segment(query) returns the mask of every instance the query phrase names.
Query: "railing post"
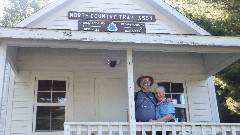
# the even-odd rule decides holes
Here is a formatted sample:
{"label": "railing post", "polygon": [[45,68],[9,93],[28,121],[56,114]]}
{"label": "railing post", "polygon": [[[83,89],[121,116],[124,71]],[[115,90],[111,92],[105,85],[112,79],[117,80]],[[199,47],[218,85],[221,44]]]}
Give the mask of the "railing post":
{"label": "railing post", "polygon": [[231,131],[232,129],[231,133],[232,131],[232,135],[236,135],[236,130],[235,126],[231,126]]}
{"label": "railing post", "polygon": [[64,135],[70,135],[71,131],[70,133],[70,125],[68,124],[64,124]]}
{"label": "railing post", "polygon": [[87,128],[87,135],[91,135],[92,131],[92,129],[91,125],[88,125]]}
{"label": "railing post", "polygon": [[156,129],[155,125],[156,124],[152,125],[152,135],[156,135]]}
{"label": "railing post", "polygon": [[81,132],[82,128],[81,125],[77,125],[77,135],[81,135],[81,134],[82,130]]}

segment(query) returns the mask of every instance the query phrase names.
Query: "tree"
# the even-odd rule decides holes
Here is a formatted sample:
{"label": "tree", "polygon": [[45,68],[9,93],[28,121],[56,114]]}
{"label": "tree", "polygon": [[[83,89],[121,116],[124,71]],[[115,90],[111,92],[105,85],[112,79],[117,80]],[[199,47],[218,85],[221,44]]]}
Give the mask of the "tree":
{"label": "tree", "polygon": [[[204,0],[200,1],[192,0],[184,1],[186,0],[173,0],[169,3],[174,7],[180,12],[189,18],[209,32],[213,35],[220,36],[240,36],[240,16],[239,12],[240,8],[240,0]],[[229,115],[238,115],[238,121],[236,121],[237,116],[235,119],[230,121],[235,122],[240,122],[240,92],[239,94],[240,88],[240,59],[220,72],[215,75],[215,84],[216,90],[219,109],[220,118],[223,123],[225,121],[225,117],[229,117]],[[225,122],[230,122],[229,120]]]}
{"label": "tree", "polygon": [[212,35],[219,36],[235,36],[240,35],[240,16],[239,12],[240,8],[240,1],[238,0],[230,0],[232,1],[226,0],[200,0],[202,1],[190,0],[187,1],[183,0],[173,0],[169,3],[174,7],[180,12],[212,34]]}
{"label": "tree", "polygon": [[52,1],[46,0],[7,0],[5,1],[7,5],[8,6],[4,7],[5,14],[4,15],[4,19],[0,21],[2,25],[7,27],[11,27],[15,26],[15,25],[31,15],[51,2]]}

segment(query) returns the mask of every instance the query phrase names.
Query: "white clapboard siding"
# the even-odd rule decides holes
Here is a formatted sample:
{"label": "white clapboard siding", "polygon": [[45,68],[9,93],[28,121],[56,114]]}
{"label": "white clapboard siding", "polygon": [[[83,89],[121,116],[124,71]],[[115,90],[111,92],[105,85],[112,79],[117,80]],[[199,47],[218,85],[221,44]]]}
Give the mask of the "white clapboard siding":
{"label": "white clapboard siding", "polygon": [[[28,70],[33,69],[31,70],[56,71],[73,71],[83,69],[89,70],[98,68],[101,69],[105,69],[110,67],[106,65],[106,60],[108,59],[112,60],[116,59],[121,61],[123,64],[125,60],[125,56],[123,51],[107,51],[89,50],[67,49],[49,49],[45,48],[41,49],[40,48],[36,49],[32,48],[30,49],[20,49],[19,54],[19,58],[18,65],[20,70]],[[117,67],[121,69],[127,65],[121,64]],[[26,54],[29,52],[31,54]],[[30,52],[33,51],[35,52]]]}
{"label": "white clapboard siding", "polygon": [[39,21],[31,27],[36,28],[58,29],[65,29],[78,30],[78,20],[76,19],[77,20],[68,19],[68,11],[89,12],[94,12],[115,13],[121,13],[142,14],[154,14],[157,21],[153,22],[144,22],[145,24],[147,34],[148,33],[161,33],[182,34],[189,34],[184,29],[170,21],[168,17],[167,17],[162,13],[155,10],[145,2],[143,1],[130,0],[112,1],[94,1],[84,0],[78,1],[80,0],[74,0],[69,3],[65,3],[65,7],[62,7],[61,10],[57,10],[54,14],[47,16]]}
{"label": "white clapboard siding", "polygon": [[33,95],[33,90],[30,89],[30,73],[24,72],[23,73],[19,73],[16,77],[15,81],[15,85],[13,93],[12,109],[11,116],[11,121],[10,130],[11,134],[19,134],[21,135],[28,134],[30,130],[31,132],[31,127],[33,112],[33,100],[32,100],[34,96]]}
{"label": "white clapboard siding", "polygon": [[189,114],[190,118],[190,122],[215,122],[217,121],[213,121],[212,107],[211,106],[212,104],[210,98],[215,98],[210,96],[208,86],[208,81],[206,80],[201,80],[199,81],[188,81],[187,84],[187,91]]}
{"label": "white clapboard siding", "polygon": [[80,72],[75,74],[74,84],[75,88],[73,91],[74,105],[73,108],[74,108],[73,113],[74,121],[94,121],[94,119],[93,114],[94,116],[93,103],[92,92],[90,89],[91,87],[89,86],[93,85],[90,80],[90,74],[85,72]]}
{"label": "white clapboard siding", "polygon": [[[119,60],[122,62],[117,66],[118,70],[126,73],[126,58],[125,51],[121,51],[95,50],[89,50],[67,49],[54,49],[40,48],[36,49],[32,48],[19,48],[18,66],[19,70],[23,70],[50,71],[65,71],[88,70],[102,71],[105,70],[114,70],[105,64],[107,59],[114,60]],[[173,75],[203,75],[204,69],[202,62],[202,58],[200,54],[188,53],[175,53],[153,52],[149,53],[145,52],[134,52],[133,54],[134,70],[143,70],[147,68],[154,73]]]}
{"label": "white clapboard siding", "polygon": [[152,53],[144,52],[137,52],[133,54],[134,69],[141,70],[147,69],[151,71],[154,71],[159,74],[178,75],[198,75],[203,73],[203,68],[201,55],[197,54],[189,53],[174,53],[154,52],[150,52]]}

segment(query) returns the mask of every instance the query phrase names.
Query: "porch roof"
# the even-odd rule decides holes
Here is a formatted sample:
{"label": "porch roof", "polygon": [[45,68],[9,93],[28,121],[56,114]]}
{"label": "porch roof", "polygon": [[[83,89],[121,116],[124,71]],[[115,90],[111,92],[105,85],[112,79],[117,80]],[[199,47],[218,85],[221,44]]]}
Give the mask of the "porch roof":
{"label": "porch roof", "polygon": [[[10,28],[0,27],[0,45],[4,45],[18,47],[39,47],[62,48],[92,49],[124,50],[143,51],[179,52],[186,53],[190,52],[199,53],[202,55],[204,68],[205,72],[203,76],[208,77],[215,74],[223,69],[232,63],[240,58],[240,37],[211,36],[183,35],[154,34],[132,33],[103,32],[89,32],[83,31],[61,30],[57,30],[25,28]],[[11,52],[11,49],[8,50]]]}
{"label": "porch roof", "polygon": [[[129,33],[107,32],[89,32],[83,31],[61,30],[38,29],[28,28],[10,28],[0,27],[0,41],[4,42],[8,45],[16,46],[29,47],[44,47],[67,48],[73,48],[106,49],[123,49],[130,48],[134,50],[155,51],[178,52],[187,52],[210,53],[240,53],[240,37],[213,36],[186,35],[155,34],[135,33]],[[94,46],[83,44],[83,45],[78,43],[81,42],[90,43],[88,42],[99,43]],[[68,45],[66,46],[65,42],[68,42]],[[62,41],[60,43],[56,41]],[[70,43],[69,41],[75,41]],[[37,43],[41,41],[41,44]]]}

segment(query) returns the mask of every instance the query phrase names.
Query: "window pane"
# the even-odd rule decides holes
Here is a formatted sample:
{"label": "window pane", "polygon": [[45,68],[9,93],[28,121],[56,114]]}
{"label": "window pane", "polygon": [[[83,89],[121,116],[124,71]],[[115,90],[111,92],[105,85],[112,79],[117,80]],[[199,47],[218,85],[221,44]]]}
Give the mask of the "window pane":
{"label": "window pane", "polygon": [[187,121],[186,116],[186,109],[184,108],[175,108],[175,117],[178,118],[178,122],[186,122]]}
{"label": "window pane", "polygon": [[42,103],[51,103],[51,93],[49,92],[38,92],[37,102]]}
{"label": "window pane", "polygon": [[172,94],[165,94],[165,97],[168,98],[172,98],[171,95]]}
{"label": "window pane", "polygon": [[52,113],[51,114],[52,118],[65,118],[65,107],[63,106],[54,106],[56,107],[52,107]]}
{"label": "window pane", "polygon": [[36,130],[50,130],[50,113],[51,107],[47,107],[39,106],[37,108],[36,124]]}
{"label": "window pane", "polygon": [[51,91],[52,81],[53,80],[38,80],[38,91]]}
{"label": "window pane", "polygon": [[63,130],[63,124],[65,120],[65,108],[64,106],[60,106],[58,107],[52,107],[52,112],[51,114],[52,118],[51,120],[52,124],[51,128],[52,126],[52,130]]}
{"label": "window pane", "polygon": [[52,119],[52,130],[64,130],[64,125],[63,127],[64,119]]}
{"label": "window pane", "polygon": [[166,93],[170,93],[170,82],[161,82],[157,83],[159,85],[157,86],[161,86],[165,87],[166,91]]}
{"label": "window pane", "polygon": [[53,101],[51,102],[56,103],[65,103],[66,99],[66,95],[65,97],[66,93],[64,92],[55,92],[51,93],[54,95],[52,95]]}
{"label": "window pane", "polygon": [[176,99],[177,100],[177,104],[181,104],[180,98],[180,94],[172,94],[172,99]]}
{"label": "window pane", "polygon": [[184,92],[183,85],[182,83],[172,83],[171,86],[172,93],[183,93]]}
{"label": "window pane", "polygon": [[66,91],[66,81],[59,81],[55,80],[54,79],[53,84],[52,90],[55,91]]}

